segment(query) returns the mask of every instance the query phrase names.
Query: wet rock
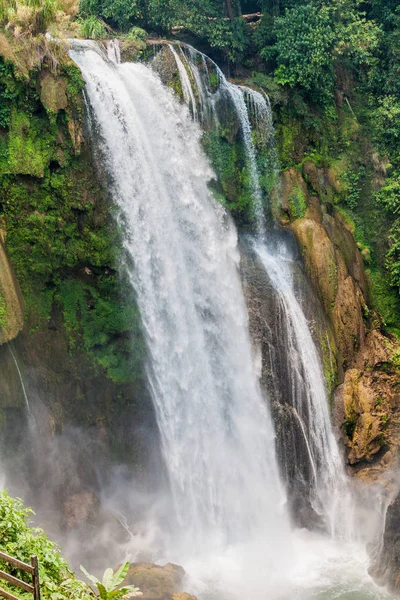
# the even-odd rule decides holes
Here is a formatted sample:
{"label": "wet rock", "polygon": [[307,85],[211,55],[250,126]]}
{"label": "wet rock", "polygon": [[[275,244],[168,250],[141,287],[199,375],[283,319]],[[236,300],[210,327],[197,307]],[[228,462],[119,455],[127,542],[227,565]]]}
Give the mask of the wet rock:
{"label": "wet rock", "polygon": [[[302,218],[293,222],[291,226],[299,242],[308,275],[316,289],[325,309],[326,313],[331,319],[335,332],[337,346],[341,353],[343,366],[350,365],[354,359],[365,338],[366,331],[363,319],[363,309],[366,303],[362,289],[355,278],[349,272],[345,260],[338,244],[332,241],[324,224],[309,218]],[[324,216],[323,221],[328,222],[331,229],[339,239],[339,225],[333,223]],[[359,254],[354,241],[352,251],[354,255]],[[359,272],[359,278],[365,286],[365,278]],[[342,234],[348,243],[346,234]]]}
{"label": "wet rock", "polygon": [[15,338],[22,329],[24,324],[24,304],[18,282],[16,278],[2,242],[0,240],[0,344],[3,344]]}
{"label": "wet rock", "polygon": [[[307,208],[308,196],[307,185],[299,172],[294,167],[283,171],[278,197],[279,207],[281,212],[280,219],[284,225],[288,219],[292,220],[304,215],[302,214]],[[302,202],[298,202],[300,198]]]}
{"label": "wet rock", "polygon": [[66,93],[67,87],[67,83],[66,79],[60,76],[53,75],[53,74],[46,70],[42,70],[39,77],[40,97],[42,103],[46,110],[56,113],[60,110],[65,109],[68,104]]}
{"label": "wet rock", "polygon": [[[368,334],[365,342],[358,355],[354,368],[346,371],[344,384],[337,389],[335,397],[335,422],[342,427],[343,438],[348,449],[348,460],[351,465],[357,465],[356,471],[359,477],[372,481],[380,480],[383,472],[396,461],[397,449],[399,445],[400,419],[398,412],[400,407],[400,394],[398,373],[391,363],[394,347],[389,340],[377,331],[373,331]],[[373,468],[368,468],[364,462],[373,462]]]}
{"label": "wet rock", "polygon": [[[127,577],[124,583],[138,586],[143,594],[142,600],[170,600],[173,595],[179,593],[181,589],[185,573],[184,569],[180,566],[170,563],[162,567],[151,563],[132,563],[129,569]],[[185,596],[180,595],[181,600],[184,600]],[[186,598],[192,598],[190,595]]]}
{"label": "wet rock", "polygon": [[172,600],[196,600],[198,599],[194,596],[187,593],[177,593],[179,594],[174,594],[171,599]]}
{"label": "wet rock", "polygon": [[387,585],[394,591],[399,592],[400,588],[400,494],[399,492],[387,509],[383,539],[382,550],[376,562],[370,570],[370,574],[376,581],[382,585]]}
{"label": "wet rock", "polygon": [[94,520],[97,516],[99,508],[99,500],[95,494],[90,489],[82,492],[71,495],[64,503],[62,507],[62,511],[63,513],[65,526],[68,528],[74,527],[84,522],[86,523]]}

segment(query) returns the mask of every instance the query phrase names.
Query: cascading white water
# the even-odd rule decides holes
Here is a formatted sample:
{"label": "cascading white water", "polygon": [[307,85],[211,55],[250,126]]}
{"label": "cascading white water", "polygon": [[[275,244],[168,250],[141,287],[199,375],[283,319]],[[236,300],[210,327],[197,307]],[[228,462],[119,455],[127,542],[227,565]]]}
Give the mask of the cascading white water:
{"label": "cascading white water", "polygon": [[312,479],[308,482],[313,510],[325,521],[326,528],[332,537],[353,537],[353,503],[338,447],[331,426],[326,392],[321,362],[302,308],[295,295],[291,260],[284,245],[273,248],[262,241],[254,241],[255,251],[266,271],[278,296],[281,309],[284,315],[288,342],[286,351],[292,374],[291,398],[295,413],[300,422],[311,467]]}
{"label": "cascading white water", "polygon": [[[165,557],[183,564],[191,578],[189,588],[202,600],[294,600],[314,598],[345,598],[348,591],[358,590],[362,598],[379,598],[366,574],[366,556],[358,547],[328,544],[324,537],[290,531],[275,456],[273,428],[253,369],[245,305],[237,271],[238,257],[236,232],[222,208],[213,201],[206,184],[213,174],[200,148],[200,131],[185,106],[181,106],[148,68],[135,64],[114,65],[94,42],[74,42],[70,53],[83,72],[91,117],[89,125],[109,178],[111,194],[119,206],[125,230],[129,272],[136,291],[149,351],[149,380],[153,393],[175,512],[171,516],[172,535],[164,522]],[[293,335],[308,344],[307,328],[291,286],[274,261],[270,276],[283,303],[288,298],[288,319],[292,318]],[[310,356],[298,356],[298,361],[317,360],[312,348]],[[260,248],[260,257],[268,263],[267,248]],[[319,365],[313,367],[320,377]]]}
{"label": "cascading white water", "polygon": [[[276,249],[266,234],[264,198],[260,182],[260,173],[257,161],[257,153],[253,139],[253,131],[250,118],[254,120],[256,130],[262,132],[265,138],[265,145],[269,147],[271,160],[262,167],[267,170],[279,170],[275,144],[275,135],[270,104],[267,98],[259,92],[243,86],[239,87],[227,81],[220,69],[214,64],[220,83],[219,94],[228,94],[239,121],[251,179],[251,187],[257,236],[253,241],[254,250],[266,271],[279,300],[284,316],[284,325],[287,329],[288,346],[285,359],[289,362],[292,375],[291,403],[294,408],[304,436],[313,478],[309,483],[313,508],[323,519],[328,530],[332,535],[351,536],[352,532],[353,505],[337,443],[332,431],[321,361],[302,308],[297,300],[284,242]],[[197,52],[189,49],[190,67],[196,70]],[[204,77],[197,74],[195,81],[199,80],[205,97],[207,87]]]}
{"label": "cascading white water", "polygon": [[223,548],[262,539],[264,556],[273,565],[282,562],[280,547],[289,541],[289,529],[275,455],[273,429],[269,413],[262,398],[252,361],[246,309],[238,273],[237,234],[227,214],[214,200],[207,187],[212,172],[200,146],[200,129],[191,120],[186,107],[180,105],[149,68],[139,64],[112,64],[93,42],[73,44],[71,55],[82,71],[95,126],[96,140],[111,180],[111,192],[121,211],[127,230],[125,246],[134,266],[129,273],[136,292],[150,357],[149,375],[174,502],[178,543],[177,554],[191,555],[222,552]]}
{"label": "cascading white water", "polygon": [[197,115],[196,102],[191,83],[185,66],[182,61],[182,60],[172,44],[168,44],[169,47],[174,57],[178,70],[182,87],[184,99],[188,106],[190,106],[192,110],[193,117],[196,121]]}
{"label": "cascading white water", "polygon": [[[250,176],[250,190],[253,200],[254,215],[258,234],[263,235],[265,231],[265,218],[263,206],[263,196],[257,164],[257,155],[252,136],[252,129],[249,114],[246,103],[246,98],[248,98],[254,110],[255,117],[265,128],[270,143],[273,136],[272,113],[265,97],[260,93],[247,87],[234,85],[228,81],[219,67],[210,59],[190,46],[185,47],[188,57],[188,62],[196,84],[202,108],[209,103],[211,107],[211,116],[218,123],[218,112],[215,107],[217,98],[228,97],[232,106],[238,118],[247,159],[247,165]],[[212,94],[209,89],[209,71],[207,67],[208,60],[215,71],[219,84],[217,91]],[[188,77],[185,68],[185,73],[181,86],[185,87],[184,79]],[[195,97],[193,91],[189,80],[191,96]],[[202,73],[197,65],[200,60],[202,67]],[[203,109],[202,114],[209,116],[209,112]],[[267,112],[264,107],[268,107]],[[275,168],[275,164],[270,166]],[[181,71],[178,65],[180,75]]]}

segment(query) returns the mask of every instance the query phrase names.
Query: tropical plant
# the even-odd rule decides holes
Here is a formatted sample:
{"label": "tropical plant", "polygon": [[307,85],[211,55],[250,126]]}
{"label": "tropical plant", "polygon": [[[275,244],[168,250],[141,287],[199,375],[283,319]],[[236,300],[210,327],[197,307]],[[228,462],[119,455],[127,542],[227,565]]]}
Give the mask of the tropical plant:
{"label": "tropical plant", "polygon": [[80,27],[80,33],[81,37],[88,39],[94,39],[105,38],[106,34],[105,26],[101,20],[94,16],[89,16],[81,22]]}
{"label": "tropical plant", "polygon": [[[65,560],[60,554],[59,548],[47,538],[42,529],[30,527],[30,518],[34,514],[31,509],[24,507],[22,500],[12,498],[4,490],[0,495],[0,528],[1,550],[6,553],[24,562],[29,562],[32,555],[37,555],[38,558],[42,597],[47,600],[53,599],[60,600],[93,600],[92,591],[86,584],[76,579]],[[26,574],[15,569],[10,573],[22,579],[26,579]],[[10,593],[16,593],[11,586]],[[9,589],[8,584],[1,584],[6,586],[7,591]],[[27,583],[31,583],[28,578]]]}
{"label": "tropical plant", "polygon": [[130,585],[119,588],[125,579],[129,569],[130,563],[126,562],[114,573],[111,568],[105,570],[102,581],[87,572],[85,568],[81,565],[80,568],[85,575],[97,588],[98,597],[102,600],[121,600],[126,597],[134,597],[141,596],[142,594],[139,589],[132,585]]}
{"label": "tropical plant", "polygon": [[0,24],[6,26],[14,31],[14,35],[18,36],[22,34],[30,34],[34,36],[46,33],[51,26],[57,23],[68,19],[76,14],[77,10],[77,4],[76,0],[0,0]]}

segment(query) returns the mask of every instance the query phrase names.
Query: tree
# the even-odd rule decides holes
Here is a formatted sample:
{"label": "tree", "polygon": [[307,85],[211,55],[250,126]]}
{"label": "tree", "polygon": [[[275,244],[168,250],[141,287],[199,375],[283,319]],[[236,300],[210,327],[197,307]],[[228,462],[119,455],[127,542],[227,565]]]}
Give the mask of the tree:
{"label": "tree", "polygon": [[273,57],[276,62],[275,78],[279,84],[286,84],[291,87],[300,86],[308,93],[317,97],[320,101],[324,102],[331,97],[333,88],[334,76],[332,58],[335,36],[327,14],[312,4],[305,4],[292,9],[287,9],[284,15],[276,19],[275,26],[276,43],[272,46],[266,47],[261,51],[261,55],[268,59]]}

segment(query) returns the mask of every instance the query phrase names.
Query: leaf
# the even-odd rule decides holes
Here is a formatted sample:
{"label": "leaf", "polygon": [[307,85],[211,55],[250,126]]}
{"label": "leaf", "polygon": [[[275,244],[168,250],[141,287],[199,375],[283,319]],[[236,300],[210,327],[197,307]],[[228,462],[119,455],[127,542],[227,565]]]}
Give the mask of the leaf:
{"label": "leaf", "polygon": [[97,585],[99,582],[99,580],[94,576],[88,573],[85,568],[81,565],[80,564],[80,569],[89,580],[93,583]]}
{"label": "leaf", "polygon": [[128,572],[130,564],[129,562],[125,562],[118,570],[114,575],[113,577],[112,584],[112,588],[113,590],[119,586],[124,580]]}
{"label": "leaf", "polygon": [[108,600],[108,594],[107,590],[102,583],[99,582],[96,584],[99,591],[100,599],[103,600]]}
{"label": "leaf", "polygon": [[113,589],[113,569],[109,568],[105,570],[103,577],[102,583],[104,587],[105,587],[107,591],[112,591]]}

